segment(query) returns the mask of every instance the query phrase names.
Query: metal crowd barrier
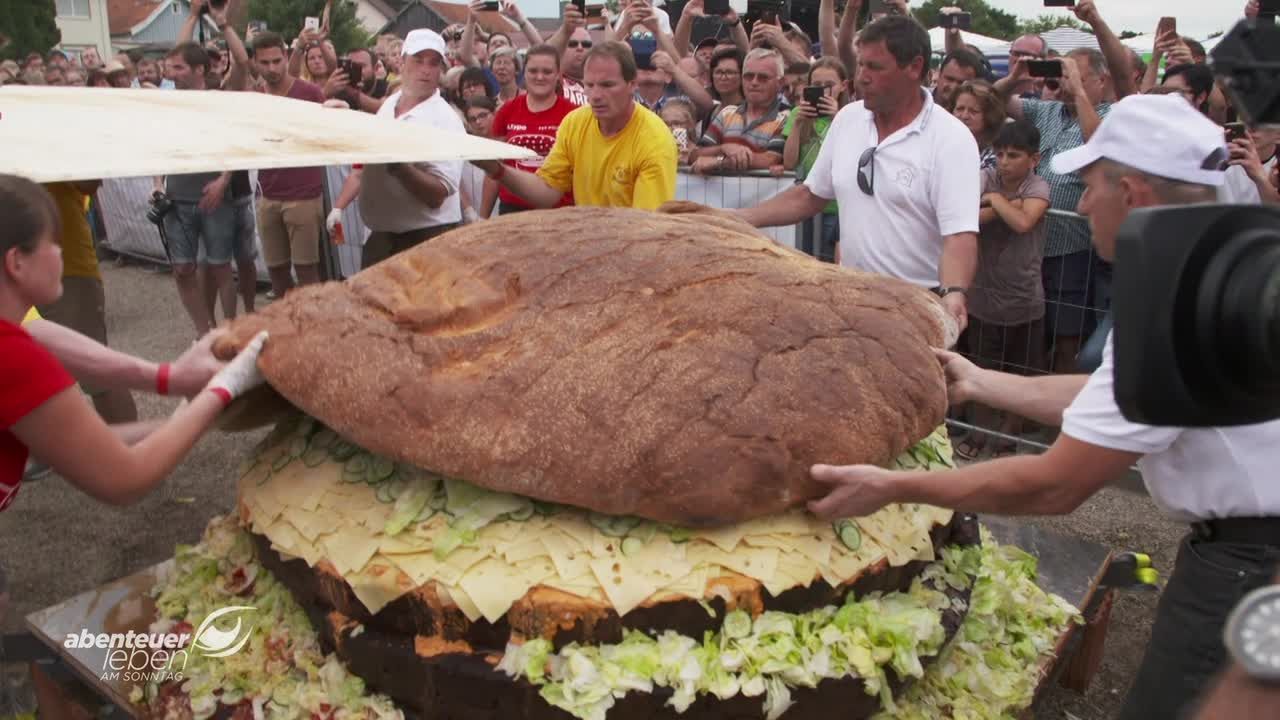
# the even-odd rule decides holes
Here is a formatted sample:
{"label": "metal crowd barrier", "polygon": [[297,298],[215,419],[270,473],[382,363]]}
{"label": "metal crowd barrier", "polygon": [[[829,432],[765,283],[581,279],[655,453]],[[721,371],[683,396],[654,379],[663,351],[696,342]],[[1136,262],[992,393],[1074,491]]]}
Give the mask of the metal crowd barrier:
{"label": "metal crowd barrier", "polygon": [[[972,361],[985,367],[1023,375],[1043,375],[1056,372],[1092,372],[1100,358],[1102,343],[1110,326],[1111,272],[1109,264],[1099,258],[1090,244],[1087,254],[1084,282],[1086,293],[1083,301],[1065,298],[1046,291],[1044,300],[1046,327],[1043,348],[1031,348],[1031,338],[1015,338],[1025,344],[1014,348],[1006,333],[996,344],[1000,349],[997,357],[986,356],[976,350],[982,347],[984,338],[974,335],[973,330],[967,331],[958,350]],[[1037,427],[1028,422],[1021,422],[972,405],[953,413],[948,421],[955,437],[963,436],[972,445],[986,446],[983,456],[1035,453],[1044,451],[1056,436],[1057,428]],[[1045,223],[1087,223],[1087,218],[1070,211],[1050,209]],[[1070,367],[1054,367],[1054,355],[1061,345],[1067,355],[1074,346],[1077,351]],[[1060,274],[1055,285],[1061,287],[1063,278]],[[1049,328],[1055,325],[1058,330],[1050,336]],[[1042,271],[1042,280],[1048,280],[1048,271]],[[1029,362],[1037,357],[1043,362]]]}

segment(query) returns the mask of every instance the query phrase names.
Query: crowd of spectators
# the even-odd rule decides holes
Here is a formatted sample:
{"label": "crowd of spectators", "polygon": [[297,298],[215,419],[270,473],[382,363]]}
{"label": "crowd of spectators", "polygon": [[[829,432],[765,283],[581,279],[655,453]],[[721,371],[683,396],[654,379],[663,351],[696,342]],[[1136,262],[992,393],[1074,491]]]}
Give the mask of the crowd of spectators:
{"label": "crowd of spectators", "polygon": [[[57,49],[0,64],[0,83],[154,89],[253,90],[500,140],[533,150],[537,158],[503,163],[392,165],[354,169],[326,219],[322,169],[260,172],[253,188],[244,172],[172,177],[159,184],[175,207],[164,223],[182,302],[200,332],[213,325],[216,299],[229,317],[238,311],[230,267],[251,268],[255,224],[276,295],[318,279],[324,235],[337,233],[342,210],[355,202],[372,235],[363,245],[369,264],[462,223],[539,208],[585,203],[653,208],[673,198],[676,164],[699,176],[794,172],[797,187],[740,215],[759,226],[803,221],[803,242],[819,259],[903,278],[937,291],[965,331],[961,347],[992,367],[1030,372],[1070,372],[1092,366],[1090,337],[1107,324],[1110,268],[1090,247],[1090,226],[1074,214],[1086,191],[1080,175],[1053,173],[1052,159],[1085,143],[1117,102],[1134,93],[1179,94],[1212,121],[1232,128],[1236,119],[1197,42],[1172,32],[1157,32],[1149,63],[1119,41],[1093,0],[1079,0],[1072,12],[1093,31],[1098,46],[1058,54],[1039,35],[1024,35],[1010,43],[1008,75],[997,77],[982,52],[948,30],[944,48],[934,49],[904,0],[888,0],[860,27],[864,1],[820,0],[817,41],[783,18],[708,13],[703,0],[689,0],[676,21],[649,0],[626,0],[616,13],[603,5],[564,5],[562,24],[545,38],[514,0],[500,0],[499,12],[526,47],[518,48],[510,33],[486,31],[486,3],[472,2],[465,22],[338,52],[324,23],[288,39],[252,23],[243,43],[221,13],[196,0],[178,45],[160,57],[121,52],[105,63],[92,48],[76,59]],[[1227,173],[1220,200],[1241,203],[1277,202],[1276,133],[1239,127],[1223,140]],[[193,43],[196,19],[207,10],[221,33],[215,40]],[[1059,77],[1034,77],[1030,60],[1057,60]],[[240,286],[239,295],[251,310],[252,286]]]}

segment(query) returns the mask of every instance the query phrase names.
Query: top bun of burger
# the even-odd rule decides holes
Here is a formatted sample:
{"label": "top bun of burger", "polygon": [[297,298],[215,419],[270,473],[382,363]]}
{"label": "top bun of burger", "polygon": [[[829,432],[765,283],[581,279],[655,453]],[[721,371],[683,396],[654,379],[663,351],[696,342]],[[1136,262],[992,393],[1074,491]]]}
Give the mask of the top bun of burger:
{"label": "top bun of burger", "polygon": [[823,493],[807,472],[812,463],[886,463],[939,426],[947,404],[943,374],[930,348],[948,343],[947,317],[933,295],[908,283],[829,265],[777,245],[745,224],[717,214],[670,215],[618,209],[568,208],[555,211],[502,217],[447,233],[341,282],[300,288],[260,312],[234,321],[214,351],[227,358],[263,328],[271,334],[259,364],[270,385],[293,404],[370,451],[501,492],[687,526],[730,524],[787,510]]}

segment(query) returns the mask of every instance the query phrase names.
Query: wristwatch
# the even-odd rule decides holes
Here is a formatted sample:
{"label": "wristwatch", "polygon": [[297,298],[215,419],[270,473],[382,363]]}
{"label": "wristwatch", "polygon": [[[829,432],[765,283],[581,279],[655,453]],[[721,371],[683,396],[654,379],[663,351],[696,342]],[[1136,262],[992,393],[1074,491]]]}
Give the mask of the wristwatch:
{"label": "wristwatch", "polygon": [[1250,677],[1261,682],[1271,683],[1280,682],[1280,585],[1270,585],[1252,591],[1237,604],[1228,617],[1223,636],[1224,644],[1231,656]]}
{"label": "wristwatch", "polygon": [[967,288],[956,286],[946,286],[942,287],[937,287],[932,290],[937,296],[941,298],[952,293],[956,293],[967,294]]}

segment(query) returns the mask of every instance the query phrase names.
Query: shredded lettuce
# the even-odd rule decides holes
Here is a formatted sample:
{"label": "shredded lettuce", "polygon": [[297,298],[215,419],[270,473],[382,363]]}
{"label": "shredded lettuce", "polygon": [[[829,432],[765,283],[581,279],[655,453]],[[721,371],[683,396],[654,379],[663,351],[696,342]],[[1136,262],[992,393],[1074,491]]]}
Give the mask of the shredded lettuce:
{"label": "shredded lettuce", "polygon": [[[403,720],[403,715],[386,696],[369,694],[362,679],[349,673],[336,656],[322,654],[316,634],[307,617],[284,586],[256,565],[251,540],[230,517],[212,519],[199,545],[177,547],[174,571],[153,590],[161,618],[156,624],[166,630],[183,621],[196,628],[210,612],[231,605],[249,605],[256,610],[244,620],[252,625],[251,638],[241,651],[218,659],[191,650],[183,670],[182,689],[189,697],[194,719],[213,717],[219,707],[248,702],[256,719],[309,720],[314,717],[331,717],[335,720]],[[158,688],[154,682],[135,689],[130,699],[143,703],[157,696]],[[244,575],[254,579],[247,589],[242,588]]]}
{"label": "shredded lettuce", "polygon": [[[498,670],[538,685],[544,700],[584,720],[602,720],[615,701],[631,691],[649,692],[660,686],[673,691],[667,705],[681,713],[701,695],[763,697],[762,713],[766,720],[777,720],[792,704],[793,688],[813,687],[826,678],[862,677],[867,693],[879,695],[884,711],[880,718],[1003,718],[1031,703],[1041,664],[1067,625],[1079,620],[1074,608],[1061,599],[1046,594],[1035,585],[1035,558],[1015,548],[999,546],[986,535],[982,548],[946,548],[907,591],[869,596],[802,614],[767,611],[754,618],[739,609],[727,614],[719,631],[706,633],[701,643],[668,630],[655,638],[632,630],[617,645],[591,646],[570,645],[555,653],[545,639],[509,645]],[[942,612],[967,606],[942,592],[947,587],[973,590],[967,618],[951,645],[943,648]],[[901,698],[892,697],[886,675],[890,669],[898,676],[918,679]],[[939,656],[938,664],[926,674],[922,659]]]}

